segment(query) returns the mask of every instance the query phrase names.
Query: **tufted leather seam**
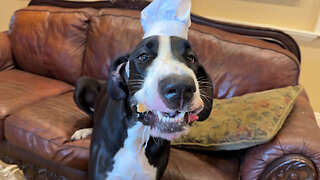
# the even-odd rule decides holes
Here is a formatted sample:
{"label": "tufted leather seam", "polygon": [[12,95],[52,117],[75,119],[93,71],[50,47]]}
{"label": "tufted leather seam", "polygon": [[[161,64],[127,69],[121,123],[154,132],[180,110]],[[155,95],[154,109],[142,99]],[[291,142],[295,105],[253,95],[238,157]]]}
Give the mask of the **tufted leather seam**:
{"label": "tufted leather seam", "polygon": [[81,70],[80,76],[83,76],[84,72],[86,57],[87,50],[88,46],[90,31],[91,28],[90,23],[92,17],[91,15],[88,19],[88,21],[86,21],[87,25],[86,37],[85,42],[85,46],[82,59]]}

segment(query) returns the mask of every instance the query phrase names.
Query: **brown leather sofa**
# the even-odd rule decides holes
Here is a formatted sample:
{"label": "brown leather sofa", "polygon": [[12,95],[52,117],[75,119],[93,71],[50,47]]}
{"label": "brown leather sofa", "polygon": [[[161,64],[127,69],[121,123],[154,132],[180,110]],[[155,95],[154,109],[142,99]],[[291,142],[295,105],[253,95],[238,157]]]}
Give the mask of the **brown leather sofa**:
{"label": "brown leather sofa", "polygon": [[[86,179],[90,138],[72,142],[69,137],[78,129],[92,126],[92,120],[77,108],[72,99],[74,84],[80,76],[90,76],[105,80],[111,60],[120,55],[128,52],[143,38],[139,18],[139,12],[147,3],[140,0],[133,3],[89,2],[76,3],[53,0],[33,0],[29,7],[18,10],[12,17],[9,31],[0,33],[0,153],[7,156],[31,163],[71,179]],[[262,28],[240,26],[213,21],[197,16],[192,16],[193,23],[189,33],[189,39],[201,62],[215,83],[214,98],[228,98],[249,93],[299,84],[300,62],[299,48],[293,39],[280,31]],[[320,130],[317,126],[313,111],[308,101],[307,93],[303,91],[297,100],[291,113],[279,133],[271,142],[247,149],[235,151],[221,151],[217,152],[186,150],[172,148],[169,163],[163,179],[242,179],[246,180],[257,179],[319,179],[320,161]]]}

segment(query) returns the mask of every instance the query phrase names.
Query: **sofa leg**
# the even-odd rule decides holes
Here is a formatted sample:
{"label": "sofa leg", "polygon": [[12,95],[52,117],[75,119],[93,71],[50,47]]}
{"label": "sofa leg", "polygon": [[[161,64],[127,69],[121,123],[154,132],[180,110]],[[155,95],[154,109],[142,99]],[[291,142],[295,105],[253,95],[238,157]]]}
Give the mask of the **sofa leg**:
{"label": "sofa leg", "polygon": [[317,171],[313,162],[307,158],[301,155],[297,154],[293,154],[291,155],[287,155],[283,157],[280,158],[269,165],[267,167],[261,175],[259,179],[260,180],[289,180],[287,179],[294,180],[316,180],[317,178]]}

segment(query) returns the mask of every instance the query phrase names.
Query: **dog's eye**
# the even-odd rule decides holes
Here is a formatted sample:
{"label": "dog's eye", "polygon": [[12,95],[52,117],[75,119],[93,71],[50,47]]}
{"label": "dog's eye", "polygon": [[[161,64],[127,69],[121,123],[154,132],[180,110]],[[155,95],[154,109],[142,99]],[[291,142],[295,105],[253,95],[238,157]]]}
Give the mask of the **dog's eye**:
{"label": "dog's eye", "polygon": [[151,58],[149,57],[151,56],[144,54],[140,55],[138,58],[139,60],[144,62],[145,61]]}
{"label": "dog's eye", "polygon": [[191,55],[187,56],[187,58],[191,64],[195,63],[197,60],[195,56]]}

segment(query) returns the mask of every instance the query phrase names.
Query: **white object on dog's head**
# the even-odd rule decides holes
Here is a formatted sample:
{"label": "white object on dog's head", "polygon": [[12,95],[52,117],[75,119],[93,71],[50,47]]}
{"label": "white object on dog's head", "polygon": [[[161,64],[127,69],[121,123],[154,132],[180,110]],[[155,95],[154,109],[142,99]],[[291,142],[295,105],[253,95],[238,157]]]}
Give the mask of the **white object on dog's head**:
{"label": "white object on dog's head", "polygon": [[154,35],[177,36],[188,40],[188,30],[191,24],[190,16],[191,4],[191,0],[153,0],[141,13],[141,23],[145,32],[143,39]]}

